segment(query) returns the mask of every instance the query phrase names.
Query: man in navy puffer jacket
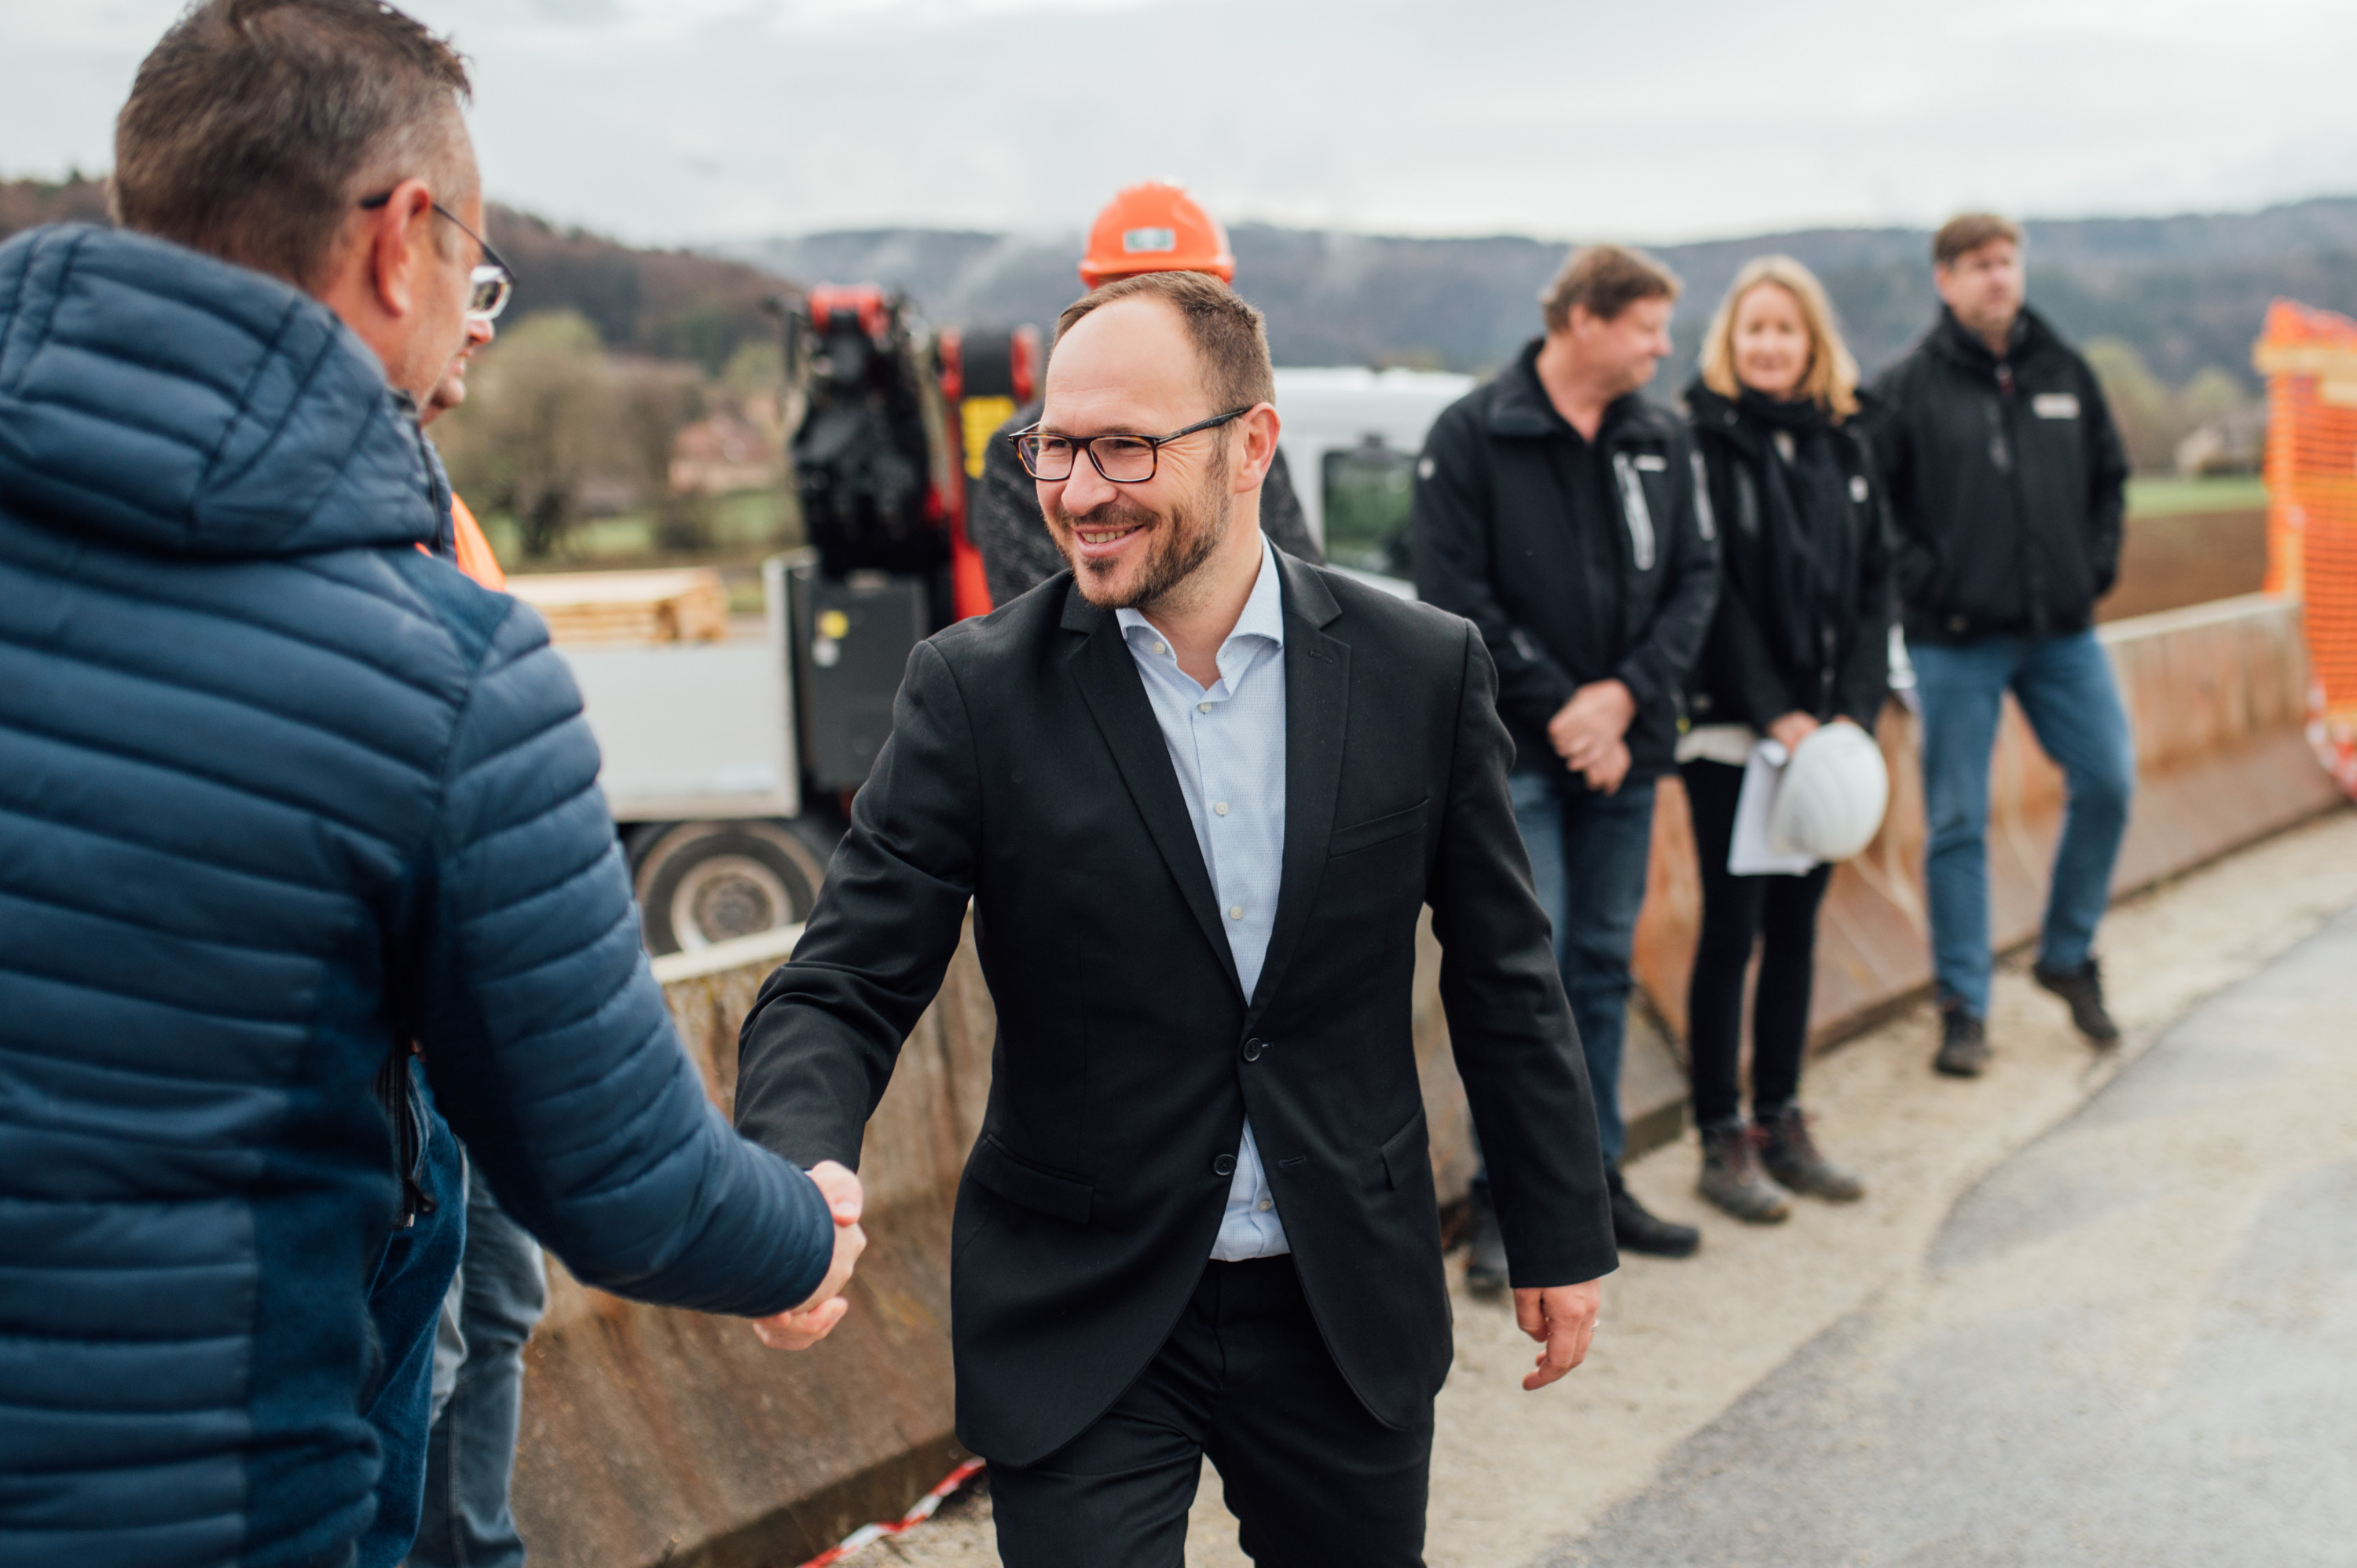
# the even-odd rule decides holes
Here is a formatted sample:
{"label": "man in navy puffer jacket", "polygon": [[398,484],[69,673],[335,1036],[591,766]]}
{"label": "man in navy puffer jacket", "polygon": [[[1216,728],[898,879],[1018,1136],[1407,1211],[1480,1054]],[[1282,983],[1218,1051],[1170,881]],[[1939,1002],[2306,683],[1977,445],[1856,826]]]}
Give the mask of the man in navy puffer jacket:
{"label": "man in navy puffer jacket", "polygon": [[[709,1104],[650,974],[574,685],[533,613],[421,552],[446,526],[447,493],[414,416],[463,330],[480,206],[446,46],[374,0],[216,0],[188,14],[143,68],[118,134],[117,201],[129,232],[48,227],[0,245],[0,1562],[19,1568],[104,1564],[350,1564],[379,1463],[361,1407],[381,1369],[363,1301],[400,1199],[379,1071],[417,1040],[442,1111],[481,1164],[499,1201],[588,1283],[673,1306],[757,1316],[808,1308],[763,1336],[791,1347],[831,1326],[857,1235],[805,1174],[737,1137]],[[270,158],[302,163],[277,194],[251,188]],[[301,116],[299,138],[257,122],[272,113]]]}

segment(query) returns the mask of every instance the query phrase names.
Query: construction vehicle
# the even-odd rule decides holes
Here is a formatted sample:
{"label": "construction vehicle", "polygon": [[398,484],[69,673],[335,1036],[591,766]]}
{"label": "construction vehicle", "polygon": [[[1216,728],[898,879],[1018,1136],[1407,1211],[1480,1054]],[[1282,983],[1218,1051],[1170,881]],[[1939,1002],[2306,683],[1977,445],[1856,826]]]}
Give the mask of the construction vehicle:
{"label": "construction vehicle", "polygon": [[[963,535],[965,484],[980,476],[987,441],[1035,393],[1043,361],[1035,328],[931,331],[899,294],[862,285],[818,287],[782,307],[791,406],[802,408],[788,446],[809,547],[763,563],[760,621],[731,624],[726,636],[569,640],[560,611],[544,602],[605,757],[600,782],[625,846],[651,952],[691,950],[799,923],[808,916],[856,793],[889,733],[893,700],[914,645],[950,622],[991,608],[980,561]],[[1311,527],[1336,565],[1407,595],[1405,530],[1413,465],[1432,419],[1472,384],[1469,377],[1397,371],[1286,369],[1276,372],[1284,442]],[[589,627],[708,626],[710,618],[683,611],[588,617]],[[590,574],[611,583],[661,575]],[[520,592],[548,598],[522,578]]]}
{"label": "construction vehicle", "polygon": [[695,594],[719,592],[683,582],[683,574],[585,574],[566,581],[518,579],[519,593],[541,605],[574,671],[605,760],[599,781],[622,839],[651,953],[688,950],[799,923],[807,917],[856,792],[889,733],[893,700],[914,644],[954,619],[990,608],[979,560],[963,538],[964,479],[980,469],[981,443],[1031,390],[1039,352],[1034,329],[932,333],[899,294],[866,285],[819,288],[777,306],[784,328],[790,407],[802,408],[787,446],[809,546],[762,564],[762,617],[753,625],[688,610]]}

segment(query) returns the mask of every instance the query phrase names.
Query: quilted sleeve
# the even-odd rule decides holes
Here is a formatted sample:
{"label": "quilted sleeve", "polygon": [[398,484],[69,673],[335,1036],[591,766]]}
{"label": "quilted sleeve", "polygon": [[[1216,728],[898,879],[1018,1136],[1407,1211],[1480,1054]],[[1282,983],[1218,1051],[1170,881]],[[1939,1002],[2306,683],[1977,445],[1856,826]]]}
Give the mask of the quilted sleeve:
{"label": "quilted sleeve", "polygon": [[595,783],[599,759],[569,672],[530,609],[514,606],[493,635],[454,732],[437,829],[419,889],[414,1022],[440,1104],[503,1206],[587,1283],[640,1300],[712,1312],[761,1316],[793,1307],[815,1291],[830,1262],[834,1227],[822,1196],[801,1170],[738,1136],[717,1113],[677,1037],[640,945],[639,921],[611,822]]}

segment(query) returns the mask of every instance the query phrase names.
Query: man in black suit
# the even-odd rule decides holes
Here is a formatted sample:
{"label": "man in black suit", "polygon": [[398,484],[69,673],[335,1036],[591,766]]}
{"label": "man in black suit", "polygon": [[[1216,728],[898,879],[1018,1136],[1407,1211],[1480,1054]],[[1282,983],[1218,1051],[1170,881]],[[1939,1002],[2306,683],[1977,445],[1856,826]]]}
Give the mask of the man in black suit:
{"label": "man in black suit", "polygon": [[1450,1319],[1409,1004],[1420,907],[1432,906],[1453,1047],[1487,1157],[1523,1328],[1545,1347],[1523,1386],[1544,1387],[1585,1358],[1602,1275],[1616,1265],[1593,1101],[1505,783],[1513,746],[1495,713],[1492,663],[1471,623],[1284,557],[1263,541],[1255,509],[1279,428],[1259,315],[1211,277],[1161,273],[1110,283],[1064,313],[1040,421],[1021,447],[1054,534],[1075,570],[917,649],[882,752],[800,947],[764,986],[741,1039],[739,1127],[799,1163],[853,1162],[903,1040],[938,989],[969,901],[1000,1027],[988,1112],[958,1194],[952,1283],[960,1437],[992,1462],[1000,1551],[1012,1568],[1178,1563],[1203,1455],[1217,1465],[1246,1551],[1263,1564],[1414,1565],[1421,1555],[1435,1395],[1451,1361]]}

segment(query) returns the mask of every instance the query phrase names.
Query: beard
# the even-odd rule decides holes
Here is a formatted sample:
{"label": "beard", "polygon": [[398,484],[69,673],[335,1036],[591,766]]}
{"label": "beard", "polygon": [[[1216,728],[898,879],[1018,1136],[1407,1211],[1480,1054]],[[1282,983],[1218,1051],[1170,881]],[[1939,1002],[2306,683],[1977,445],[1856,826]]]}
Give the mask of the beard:
{"label": "beard", "polygon": [[[1058,507],[1051,533],[1074,573],[1076,585],[1091,606],[1106,610],[1125,608],[1152,609],[1185,596],[1188,584],[1225,542],[1232,519],[1232,500],[1223,485],[1206,485],[1189,505],[1175,505],[1163,515],[1120,497],[1078,518]],[[1133,525],[1147,531],[1148,551],[1125,584],[1115,579],[1121,564],[1086,561],[1078,552],[1076,530],[1082,525],[1104,527]]]}

